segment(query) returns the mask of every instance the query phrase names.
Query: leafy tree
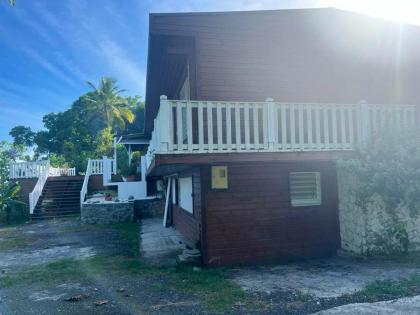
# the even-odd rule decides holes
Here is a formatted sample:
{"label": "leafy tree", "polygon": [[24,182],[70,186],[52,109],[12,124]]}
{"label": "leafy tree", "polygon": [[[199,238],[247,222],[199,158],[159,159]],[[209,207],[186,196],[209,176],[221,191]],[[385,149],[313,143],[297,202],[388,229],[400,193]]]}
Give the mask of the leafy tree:
{"label": "leafy tree", "polygon": [[114,131],[122,131],[126,128],[126,123],[132,123],[134,119],[134,115],[130,104],[127,99],[121,96],[121,93],[126,90],[120,90],[116,84],[116,80],[108,77],[103,77],[98,88],[93,83],[89,82],[87,83],[93,88],[93,92],[86,96],[90,105],[87,113],[90,121],[94,121],[99,118],[103,118],[106,124],[106,127],[112,127]]}
{"label": "leafy tree", "polygon": [[99,157],[112,155],[113,138],[112,129],[111,127],[107,127],[101,131],[96,141],[95,156]]}
{"label": "leafy tree", "polygon": [[[32,134],[29,128],[22,126],[18,126],[12,129],[14,142],[24,145],[34,144],[36,156],[46,155],[58,166],[65,163],[81,172],[85,171],[88,158],[100,158],[104,155],[112,155],[113,138],[116,134],[140,132],[143,128],[144,106],[139,97],[121,96],[122,91],[116,85],[116,81],[106,77],[101,80],[99,87],[79,97],[67,111],[46,114],[43,118],[44,130]],[[90,82],[91,87],[95,86]]]}
{"label": "leafy tree", "polygon": [[68,163],[66,161],[64,156],[53,153],[49,155],[50,165],[53,167],[63,167],[67,166]]}
{"label": "leafy tree", "polygon": [[127,100],[131,107],[135,117],[133,123],[129,124],[124,131],[128,134],[133,133],[143,133],[144,131],[145,107],[143,102],[141,101],[139,96],[135,96],[133,97],[127,97]]}
{"label": "leafy tree", "polygon": [[35,133],[32,131],[30,127],[27,127],[20,125],[19,126],[13,127],[9,133],[10,135],[13,139],[13,143],[16,145],[23,145],[29,147],[33,146],[34,142]]}

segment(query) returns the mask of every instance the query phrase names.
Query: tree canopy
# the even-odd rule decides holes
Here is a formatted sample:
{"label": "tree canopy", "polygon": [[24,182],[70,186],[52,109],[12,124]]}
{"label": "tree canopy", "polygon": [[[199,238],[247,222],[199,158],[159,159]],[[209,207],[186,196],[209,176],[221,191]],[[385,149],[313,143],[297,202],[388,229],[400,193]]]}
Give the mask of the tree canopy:
{"label": "tree canopy", "polygon": [[10,132],[14,145],[23,145],[33,148],[36,157],[43,156],[48,156],[51,160],[61,164],[65,163],[81,172],[85,171],[87,160],[91,158],[100,158],[104,155],[112,155],[112,147],[113,137],[118,134],[139,132],[143,131],[144,105],[138,96],[122,96],[124,90],[120,90],[112,78],[104,77],[97,88],[93,83],[88,83],[92,90],[82,95],[74,101],[70,108],[62,112],[50,113],[43,117],[44,130],[33,132],[29,127],[21,126],[14,127]]}
{"label": "tree canopy", "polygon": [[22,145],[30,147],[33,145],[35,134],[31,129],[30,127],[27,127],[19,125],[20,126],[13,127],[9,133],[12,137],[14,140],[14,144],[17,145]]}

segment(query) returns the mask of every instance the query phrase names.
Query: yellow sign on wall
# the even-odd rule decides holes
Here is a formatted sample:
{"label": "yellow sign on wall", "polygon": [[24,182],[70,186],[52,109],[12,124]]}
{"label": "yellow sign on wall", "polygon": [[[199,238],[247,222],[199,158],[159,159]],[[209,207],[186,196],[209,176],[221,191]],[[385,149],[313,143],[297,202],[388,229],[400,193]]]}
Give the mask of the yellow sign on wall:
{"label": "yellow sign on wall", "polygon": [[211,185],[212,189],[227,189],[228,187],[228,173],[227,166],[212,166],[211,169],[212,178],[212,182]]}

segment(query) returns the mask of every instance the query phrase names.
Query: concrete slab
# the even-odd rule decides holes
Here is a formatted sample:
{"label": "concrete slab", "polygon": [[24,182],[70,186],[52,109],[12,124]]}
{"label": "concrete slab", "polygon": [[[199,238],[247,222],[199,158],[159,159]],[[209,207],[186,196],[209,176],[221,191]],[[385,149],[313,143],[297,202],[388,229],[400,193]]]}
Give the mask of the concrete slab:
{"label": "concrete slab", "polygon": [[251,292],[259,292],[272,293],[278,291],[287,291],[289,290],[309,294],[318,298],[332,298],[341,296],[345,294],[351,294],[361,290],[368,284],[378,280],[395,279],[400,279],[409,277],[414,275],[420,273],[420,268],[388,264],[381,262],[367,261],[355,259],[351,257],[335,257],[330,259],[320,260],[314,260],[303,263],[292,263],[285,265],[255,268],[242,268],[235,273],[234,280],[237,283],[244,289]]}
{"label": "concrete slab", "polygon": [[163,227],[161,218],[152,218],[148,219],[143,219],[141,223],[141,240],[140,249],[142,256],[148,263],[162,265],[169,265],[176,264],[176,256],[180,254],[185,247],[184,243],[183,243],[181,234],[173,228],[167,228]]}
{"label": "concrete slab", "polygon": [[414,296],[416,297],[404,298],[392,301],[388,301],[373,303],[362,303],[350,304],[333,308],[328,310],[322,311],[314,314],[321,315],[357,315],[361,314],[366,315],[379,315],[377,314],[386,315],[416,315],[420,314],[420,296]]}

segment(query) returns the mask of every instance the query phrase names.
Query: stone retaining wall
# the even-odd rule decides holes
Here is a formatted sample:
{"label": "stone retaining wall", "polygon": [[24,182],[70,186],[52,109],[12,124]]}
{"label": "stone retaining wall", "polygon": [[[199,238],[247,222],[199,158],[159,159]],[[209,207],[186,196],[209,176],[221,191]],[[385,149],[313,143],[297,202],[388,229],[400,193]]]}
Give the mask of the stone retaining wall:
{"label": "stone retaining wall", "polygon": [[122,222],[128,222],[134,220],[134,202],[121,202],[119,203],[84,203],[81,208],[81,219],[83,223],[94,224],[106,224]]}
{"label": "stone retaining wall", "polygon": [[134,213],[135,219],[149,218],[158,217],[163,217],[164,210],[165,204],[165,200],[156,198],[156,199],[137,200],[135,201],[134,210],[135,208]]}
{"label": "stone retaining wall", "polygon": [[[343,249],[352,252],[365,255],[370,254],[381,254],[386,253],[387,247],[382,238],[386,238],[389,228],[392,224],[391,218],[384,209],[384,203],[380,195],[373,195],[366,206],[362,208],[357,205],[355,191],[358,183],[352,174],[338,167],[339,212],[341,240],[341,245]],[[408,209],[403,208],[395,209],[400,221],[405,223],[408,236],[410,242],[409,251],[416,251],[420,250],[420,217],[414,218],[410,216]]]}

